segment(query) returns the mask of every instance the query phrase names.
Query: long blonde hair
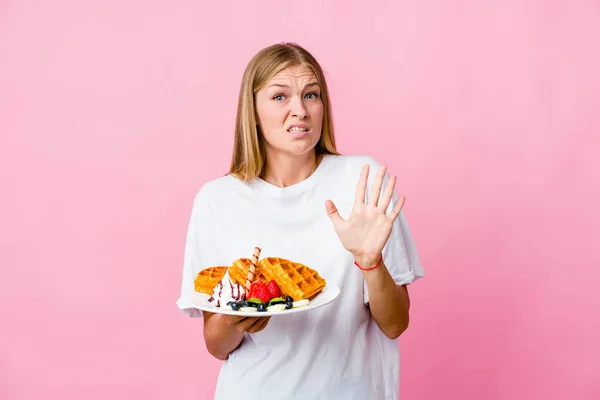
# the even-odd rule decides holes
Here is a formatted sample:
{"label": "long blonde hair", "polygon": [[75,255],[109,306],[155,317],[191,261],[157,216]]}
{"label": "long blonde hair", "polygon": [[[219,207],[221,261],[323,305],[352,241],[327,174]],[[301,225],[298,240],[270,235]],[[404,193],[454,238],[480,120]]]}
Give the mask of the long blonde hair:
{"label": "long blonde hair", "polygon": [[280,43],[264,48],[255,55],[248,64],[244,73],[239,94],[232,159],[229,173],[244,181],[248,182],[260,176],[263,172],[266,158],[263,140],[259,136],[255,103],[255,93],[259,90],[274,76],[284,69],[291,66],[305,66],[311,69],[319,83],[321,91],[321,100],[323,104],[323,122],[320,139],[315,148],[316,154],[339,154],[336,149],[330,99],[324,74],[321,67],[315,58],[306,50],[295,43]]}

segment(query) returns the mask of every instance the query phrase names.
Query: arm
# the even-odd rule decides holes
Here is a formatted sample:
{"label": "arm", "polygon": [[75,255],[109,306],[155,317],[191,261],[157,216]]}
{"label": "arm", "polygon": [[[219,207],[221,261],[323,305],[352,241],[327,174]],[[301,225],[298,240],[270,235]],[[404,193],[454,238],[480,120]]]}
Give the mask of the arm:
{"label": "arm", "polygon": [[226,315],[204,312],[204,338],[206,347],[209,353],[219,360],[226,360],[231,352],[237,348],[243,339],[243,332],[239,332],[235,327],[226,323],[224,316]]}
{"label": "arm", "polygon": [[252,333],[258,332],[265,328],[271,317],[241,317],[203,312],[204,322],[204,338],[206,347],[210,354],[220,360],[226,360],[229,356],[241,343],[245,332]]}
{"label": "arm", "polygon": [[[391,339],[396,339],[408,328],[409,322],[409,315],[410,301],[408,291],[406,285],[399,286],[394,281],[383,261],[375,269],[362,271],[369,293],[369,308],[374,320],[385,335]],[[377,262],[362,260],[356,262],[362,266],[371,266],[376,264]]]}
{"label": "arm", "polygon": [[390,338],[396,338],[407,329],[409,321],[409,297],[406,287],[397,285],[388,270],[382,259],[382,252],[392,232],[394,222],[400,214],[405,201],[404,195],[389,211],[390,203],[394,195],[396,176],[391,176],[382,194],[382,188],[387,167],[383,166],[378,171],[371,189],[371,197],[366,201],[367,182],[369,174],[369,165],[363,168],[356,188],[355,201],[351,214],[347,220],[340,216],[336,207],[331,200],[326,200],[326,208],[342,245],[353,255],[356,262],[361,267],[369,295],[369,305],[372,316],[384,334]]}

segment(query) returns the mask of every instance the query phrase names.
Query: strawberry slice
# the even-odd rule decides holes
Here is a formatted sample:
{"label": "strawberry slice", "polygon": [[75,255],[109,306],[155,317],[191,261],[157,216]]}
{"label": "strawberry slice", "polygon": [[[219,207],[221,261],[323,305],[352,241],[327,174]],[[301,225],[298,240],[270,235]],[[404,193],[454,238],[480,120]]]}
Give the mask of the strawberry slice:
{"label": "strawberry slice", "polygon": [[250,289],[248,296],[248,298],[255,298],[256,296],[254,295],[255,293],[256,288],[259,281],[256,281],[251,284]]}
{"label": "strawberry slice", "polygon": [[272,280],[268,283],[267,288],[271,296],[271,298],[281,297],[281,292],[279,287],[275,280]]}
{"label": "strawberry slice", "polygon": [[266,285],[261,281],[256,281],[258,282],[253,283],[251,287],[251,292],[252,296],[250,297],[254,297],[257,298],[266,303],[270,301],[272,297]]}

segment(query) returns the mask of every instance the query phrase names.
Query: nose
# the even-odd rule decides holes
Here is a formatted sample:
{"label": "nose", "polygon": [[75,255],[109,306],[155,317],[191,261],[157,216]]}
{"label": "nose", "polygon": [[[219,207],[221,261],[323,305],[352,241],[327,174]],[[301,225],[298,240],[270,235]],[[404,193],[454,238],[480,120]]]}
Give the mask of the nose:
{"label": "nose", "polygon": [[302,99],[303,98],[294,97],[294,101],[293,99],[291,106],[292,108],[291,110],[292,116],[296,117],[300,119],[304,119],[308,116],[308,112]]}

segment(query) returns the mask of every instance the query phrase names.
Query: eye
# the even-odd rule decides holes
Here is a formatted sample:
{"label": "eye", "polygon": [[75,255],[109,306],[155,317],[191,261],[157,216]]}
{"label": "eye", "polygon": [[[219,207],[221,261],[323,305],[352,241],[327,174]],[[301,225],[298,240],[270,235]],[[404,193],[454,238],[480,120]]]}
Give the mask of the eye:
{"label": "eye", "polygon": [[319,94],[315,92],[311,92],[306,95],[307,98],[312,99],[317,99],[319,96]]}
{"label": "eye", "polygon": [[278,94],[274,96],[273,99],[277,101],[282,101],[284,99],[285,95],[281,94]]}

